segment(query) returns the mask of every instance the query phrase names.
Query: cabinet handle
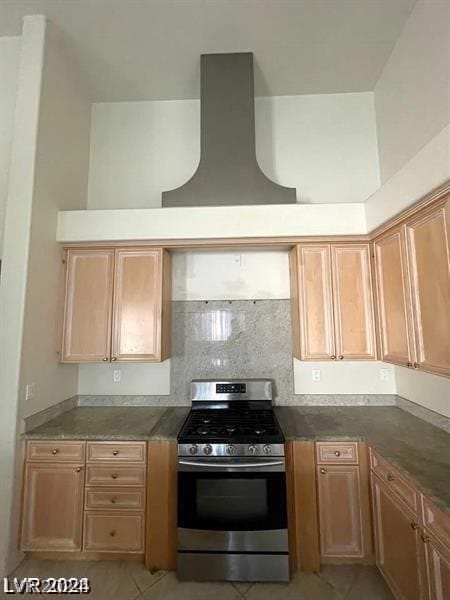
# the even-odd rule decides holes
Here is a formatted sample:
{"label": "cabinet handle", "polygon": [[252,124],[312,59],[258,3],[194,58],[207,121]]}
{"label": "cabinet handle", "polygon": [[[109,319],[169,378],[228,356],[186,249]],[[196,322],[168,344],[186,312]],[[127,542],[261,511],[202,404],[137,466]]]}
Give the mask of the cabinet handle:
{"label": "cabinet handle", "polygon": [[111,498],[111,503],[114,504],[117,502],[117,498]]}
{"label": "cabinet handle", "polygon": [[411,527],[413,530],[417,530],[418,528],[418,524],[414,522],[411,522]]}
{"label": "cabinet handle", "polygon": [[331,360],[335,360],[336,358],[336,354],[335,356],[334,354],[330,356]]}
{"label": "cabinet handle", "polygon": [[111,453],[115,456],[117,456],[119,454],[119,450],[115,450]]}
{"label": "cabinet handle", "polygon": [[52,452],[53,455],[56,455],[58,453],[58,449],[53,449]]}
{"label": "cabinet handle", "polygon": [[340,451],[336,450],[334,453],[336,457],[339,457],[341,455]]}
{"label": "cabinet handle", "polygon": [[406,363],[407,367],[412,367],[413,366],[412,362],[408,362]]}
{"label": "cabinet handle", "polygon": [[103,359],[104,362],[108,361],[108,359],[109,358],[105,357]]}
{"label": "cabinet handle", "polygon": [[390,483],[391,482],[395,480],[395,477],[393,475],[389,474],[387,475],[387,479]]}
{"label": "cabinet handle", "polygon": [[112,357],[111,360],[111,361],[115,361],[118,359],[116,357]]}
{"label": "cabinet handle", "polygon": [[118,478],[118,474],[114,473],[110,476],[114,479],[114,480]]}
{"label": "cabinet handle", "polygon": [[422,540],[425,544],[428,543],[430,538],[426,535],[422,534],[421,537]]}
{"label": "cabinet handle", "polygon": [[338,359],[339,357],[339,360],[343,360],[344,358],[344,356],[343,355],[339,355]]}
{"label": "cabinet handle", "polygon": [[114,530],[113,530],[110,532],[110,536],[113,537],[116,535],[116,531]]}
{"label": "cabinet handle", "polygon": [[420,368],[420,364],[416,362],[414,364],[414,368],[416,369]]}
{"label": "cabinet handle", "polygon": [[326,469],[322,468],[320,470],[321,475],[322,474],[326,474]]}
{"label": "cabinet handle", "polygon": [[82,468],[83,467],[77,467],[76,470],[76,472],[81,472]]}

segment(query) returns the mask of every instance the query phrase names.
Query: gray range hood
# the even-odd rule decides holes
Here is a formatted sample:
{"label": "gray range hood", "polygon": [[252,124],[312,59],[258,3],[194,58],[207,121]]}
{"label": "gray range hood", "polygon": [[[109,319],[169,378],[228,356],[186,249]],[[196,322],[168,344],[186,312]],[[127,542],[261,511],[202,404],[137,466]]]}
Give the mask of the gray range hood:
{"label": "gray range hood", "polygon": [[199,166],[191,179],[181,187],[162,193],[162,207],[187,206],[209,206],[296,203],[296,190],[278,185],[267,178],[260,169],[256,160],[255,141],[253,53],[231,53],[229,54],[206,54],[201,56],[201,154]]}

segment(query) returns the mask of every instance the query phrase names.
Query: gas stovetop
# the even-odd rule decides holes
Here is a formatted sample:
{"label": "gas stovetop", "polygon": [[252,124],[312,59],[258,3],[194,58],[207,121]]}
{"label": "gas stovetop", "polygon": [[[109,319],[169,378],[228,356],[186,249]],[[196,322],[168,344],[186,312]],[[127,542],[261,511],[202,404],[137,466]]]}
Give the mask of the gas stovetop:
{"label": "gas stovetop", "polygon": [[270,380],[244,380],[223,382],[198,380],[192,382],[192,408],[178,436],[178,455],[232,456],[266,455],[283,453],[280,447],[284,442],[284,437],[272,407],[272,384]]}

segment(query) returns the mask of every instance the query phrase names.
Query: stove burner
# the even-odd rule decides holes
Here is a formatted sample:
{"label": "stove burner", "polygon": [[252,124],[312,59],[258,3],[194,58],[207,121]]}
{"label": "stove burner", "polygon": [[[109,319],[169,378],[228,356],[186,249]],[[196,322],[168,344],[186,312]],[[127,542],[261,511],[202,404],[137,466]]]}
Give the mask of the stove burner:
{"label": "stove burner", "polygon": [[232,426],[228,426],[227,425],[226,430],[229,434],[235,433],[237,431],[237,427]]}
{"label": "stove burner", "polygon": [[197,433],[200,435],[206,435],[211,431],[206,427],[198,427],[197,429]]}
{"label": "stove burner", "polygon": [[264,433],[265,433],[266,430],[263,428],[256,428],[255,431],[256,434],[260,435]]}
{"label": "stove burner", "polygon": [[202,417],[202,423],[207,424],[209,424],[211,422],[211,418],[209,417]]}

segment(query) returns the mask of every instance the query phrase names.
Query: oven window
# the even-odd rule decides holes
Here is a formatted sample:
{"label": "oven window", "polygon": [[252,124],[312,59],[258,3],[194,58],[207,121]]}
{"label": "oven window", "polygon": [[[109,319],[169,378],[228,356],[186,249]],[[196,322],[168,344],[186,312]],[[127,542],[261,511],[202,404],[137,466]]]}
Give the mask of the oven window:
{"label": "oven window", "polygon": [[286,528],[286,512],[285,473],[266,473],[262,476],[246,475],[230,475],[183,472],[179,474],[178,497],[178,526],[189,528],[230,531],[279,529]]}

